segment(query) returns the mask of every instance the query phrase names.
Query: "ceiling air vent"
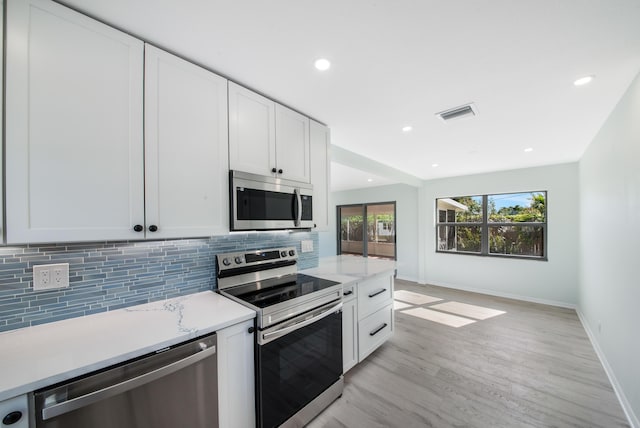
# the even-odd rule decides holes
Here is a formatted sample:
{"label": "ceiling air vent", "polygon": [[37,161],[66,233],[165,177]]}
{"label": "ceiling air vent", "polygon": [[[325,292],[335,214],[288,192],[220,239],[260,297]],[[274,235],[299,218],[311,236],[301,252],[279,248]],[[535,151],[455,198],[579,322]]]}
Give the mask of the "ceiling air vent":
{"label": "ceiling air vent", "polygon": [[437,113],[436,114],[442,121],[446,122],[452,120],[459,119],[467,117],[472,117],[478,115],[477,109],[473,103],[469,103],[464,105],[453,108]]}

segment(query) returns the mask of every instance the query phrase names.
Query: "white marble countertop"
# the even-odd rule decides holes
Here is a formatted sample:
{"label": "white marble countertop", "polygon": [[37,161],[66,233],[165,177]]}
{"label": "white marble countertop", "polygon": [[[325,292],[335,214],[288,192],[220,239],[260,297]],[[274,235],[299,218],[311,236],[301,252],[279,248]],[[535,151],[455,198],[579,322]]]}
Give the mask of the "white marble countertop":
{"label": "white marble countertop", "polygon": [[212,332],[255,317],[255,312],[214,292],[208,291],[73,319],[66,320],[0,333],[0,401],[115,364]]}
{"label": "white marble countertop", "polygon": [[382,273],[392,272],[396,267],[396,262],[392,260],[369,258],[351,255],[342,255],[319,258],[319,267],[303,270],[301,273],[336,281],[345,284],[367,278]]}

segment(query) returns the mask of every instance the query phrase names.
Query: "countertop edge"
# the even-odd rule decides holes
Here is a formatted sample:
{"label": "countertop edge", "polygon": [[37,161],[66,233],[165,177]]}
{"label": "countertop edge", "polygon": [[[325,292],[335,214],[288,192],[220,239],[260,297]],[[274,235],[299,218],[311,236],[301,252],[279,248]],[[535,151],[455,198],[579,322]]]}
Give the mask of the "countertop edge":
{"label": "countertop edge", "polygon": [[[17,386],[10,386],[6,389],[0,390],[0,401],[13,398],[33,391],[65,381],[133,359],[179,343],[212,333],[242,322],[255,318],[255,312],[226,298],[212,291],[208,291],[166,300],[159,303],[165,303],[198,295],[212,293],[225,300],[224,305],[231,304],[231,308],[237,310],[237,314],[218,322],[170,338],[159,342],[116,355],[97,360],[89,364],[85,364],[71,370],[65,370],[59,373],[39,378]],[[94,315],[77,318],[62,321],[68,323],[81,320],[85,321]],[[118,310],[124,312],[134,310],[139,307],[143,307],[151,304],[146,304]],[[21,330],[6,332],[17,336]],[[157,304],[160,302],[152,302]],[[34,327],[27,327],[29,329]]]}

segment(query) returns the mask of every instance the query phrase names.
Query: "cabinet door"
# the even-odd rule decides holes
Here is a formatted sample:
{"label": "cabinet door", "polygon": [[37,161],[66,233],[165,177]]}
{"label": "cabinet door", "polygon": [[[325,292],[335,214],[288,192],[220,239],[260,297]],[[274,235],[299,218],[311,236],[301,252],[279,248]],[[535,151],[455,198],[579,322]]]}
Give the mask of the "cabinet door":
{"label": "cabinet door", "polygon": [[281,178],[282,178],[310,183],[310,151],[309,118],[281,105],[276,104],[276,164]]}
{"label": "cabinet door", "polygon": [[7,238],[10,243],[120,239],[141,239],[143,234],[134,232],[133,225],[144,225],[143,147],[143,42],[51,1],[41,0],[7,0],[6,103],[6,152]]}
{"label": "cabinet door", "polygon": [[310,132],[311,184],[313,184],[313,220],[317,231],[325,231],[329,230],[329,209],[330,181],[330,160],[329,151],[330,147],[329,130],[327,127],[312,120],[310,122]]}
{"label": "cabinet door", "polygon": [[[0,197],[0,243],[4,243],[3,212],[3,199],[4,198]],[[3,26],[4,22],[4,1],[0,0],[0,34],[4,34],[4,30]],[[0,186],[2,186],[2,182],[4,175],[2,170],[3,168],[3,153],[2,155],[3,150],[0,150]],[[0,118],[3,118],[3,103],[0,102]],[[0,57],[0,69],[3,69],[3,61],[4,57],[3,53]],[[0,100],[2,97],[3,85],[0,85]],[[0,119],[0,135],[2,135],[2,120]]]}
{"label": "cabinet door", "polygon": [[275,102],[229,81],[229,165],[230,169],[263,175],[277,175],[272,173],[272,169],[276,168],[275,127]]}
{"label": "cabinet door", "polygon": [[354,298],[343,302],[343,368],[343,372],[346,373],[347,371],[358,363],[358,333],[357,300]]}
{"label": "cabinet door", "polygon": [[[28,398],[26,394],[21,396],[16,397],[0,402],[0,427],[21,428],[29,428],[29,426],[35,426],[29,424],[29,413]],[[10,424],[4,424],[2,421],[7,417],[14,422]]]}
{"label": "cabinet door", "polygon": [[147,238],[166,238],[207,236],[228,231],[228,161],[227,80],[215,74],[152,46],[145,46],[145,185]]}
{"label": "cabinet door", "polygon": [[222,329],[216,332],[218,348],[218,390],[219,424],[211,425],[229,428],[238,428],[255,427],[255,417],[254,404],[255,400],[254,347],[255,338],[253,333],[254,319]]}

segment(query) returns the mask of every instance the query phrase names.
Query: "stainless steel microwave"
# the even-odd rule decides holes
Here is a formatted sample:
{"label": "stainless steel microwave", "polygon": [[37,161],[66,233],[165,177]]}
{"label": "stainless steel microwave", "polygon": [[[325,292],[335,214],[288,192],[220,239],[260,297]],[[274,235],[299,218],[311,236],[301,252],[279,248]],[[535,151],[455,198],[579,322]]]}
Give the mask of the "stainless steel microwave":
{"label": "stainless steel microwave", "polygon": [[314,227],[312,215],[313,188],[311,184],[231,170],[229,175],[230,191],[230,227],[232,231],[253,230],[308,229]]}

